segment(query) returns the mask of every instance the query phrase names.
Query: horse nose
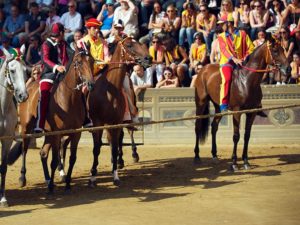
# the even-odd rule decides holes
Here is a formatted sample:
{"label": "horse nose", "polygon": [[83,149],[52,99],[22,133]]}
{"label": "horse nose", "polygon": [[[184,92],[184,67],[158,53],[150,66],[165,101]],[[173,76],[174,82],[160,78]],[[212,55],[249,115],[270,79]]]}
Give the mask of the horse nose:
{"label": "horse nose", "polygon": [[28,93],[27,92],[23,93],[21,92],[17,94],[17,99],[19,103],[26,101],[28,97]]}

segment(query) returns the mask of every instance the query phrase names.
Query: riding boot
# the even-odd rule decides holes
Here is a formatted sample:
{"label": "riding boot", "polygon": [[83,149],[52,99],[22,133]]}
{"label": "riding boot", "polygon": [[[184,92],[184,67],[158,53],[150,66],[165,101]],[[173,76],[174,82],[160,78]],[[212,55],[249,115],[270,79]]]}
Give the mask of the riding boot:
{"label": "riding boot", "polygon": [[86,128],[93,127],[93,123],[89,116],[89,114],[87,108],[87,95],[86,97],[83,93],[82,96],[82,101],[84,102],[85,118],[83,125],[83,128]]}
{"label": "riding boot", "polygon": [[[256,113],[258,114],[257,115],[264,118],[268,117],[268,116],[264,111],[260,111]],[[262,108],[262,105],[259,105],[258,108]]]}
{"label": "riding boot", "polygon": [[36,126],[34,129],[35,134],[36,133],[40,133],[44,131],[44,128],[46,119],[46,115],[48,110],[48,106],[50,97],[50,91],[53,85],[54,84],[45,81],[40,83],[40,97],[38,105],[37,117],[37,121]]}

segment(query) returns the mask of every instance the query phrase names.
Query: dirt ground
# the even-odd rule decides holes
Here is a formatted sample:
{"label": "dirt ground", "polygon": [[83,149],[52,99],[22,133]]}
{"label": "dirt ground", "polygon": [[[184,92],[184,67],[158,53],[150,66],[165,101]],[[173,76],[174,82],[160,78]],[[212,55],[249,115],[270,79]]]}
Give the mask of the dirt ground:
{"label": "dirt ground", "polygon": [[[91,146],[80,146],[79,152],[73,175],[73,186],[71,194],[66,195],[57,173],[57,185],[54,197],[47,197],[38,150],[30,150],[28,154],[27,181],[27,186],[21,189],[17,187],[20,168],[20,160],[8,169],[7,188],[7,197],[10,208],[0,208],[0,224],[12,225],[19,224],[41,225],[46,224],[85,224],[126,225],[171,224],[192,225],[205,224],[241,224],[245,225],[278,224],[300,224],[300,145],[284,146],[250,146],[249,156],[252,169],[248,171],[243,170],[233,173],[228,171],[232,146],[219,146],[220,163],[216,165],[211,161],[208,145],[201,148],[202,164],[198,165],[193,164],[193,145],[161,146],[145,146],[137,148],[141,159],[139,163],[132,163],[130,147],[125,147],[125,168],[120,171],[121,187],[114,187],[112,183],[110,160],[110,151],[107,146],[101,151],[98,181],[98,186],[93,189],[87,187],[87,183],[92,160]],[[241,156],[241,148],[238,155]]]}

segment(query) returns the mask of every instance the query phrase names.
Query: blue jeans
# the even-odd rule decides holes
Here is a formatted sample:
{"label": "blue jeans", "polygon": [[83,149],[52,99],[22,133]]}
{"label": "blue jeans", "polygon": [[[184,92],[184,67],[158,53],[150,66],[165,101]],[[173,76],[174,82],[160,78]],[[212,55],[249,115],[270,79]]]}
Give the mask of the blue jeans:
{"label": "blue jeans", "polygon": [[214,30],[210,32],[206,38],[204,35],[204,39],[207,47],[207,50],[210,54],[211,52],[211,47],[213,40],[215,30],[214,32]]}
{"label": "blue jeans", "polygon": [[189,27],[188,28],[182,27],[179,32],[179,45],[183,47],[186,37],[189,45],[189,46],[190,48],[193,42],[193,36],[195,32],[195,30],[193,28]]}

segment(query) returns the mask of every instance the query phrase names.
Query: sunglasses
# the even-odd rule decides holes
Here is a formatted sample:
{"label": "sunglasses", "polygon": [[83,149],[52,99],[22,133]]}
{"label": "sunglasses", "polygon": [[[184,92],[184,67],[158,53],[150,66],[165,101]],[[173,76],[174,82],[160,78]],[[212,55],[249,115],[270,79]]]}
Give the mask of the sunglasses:
{"label": "sunglasses", "polygon": [[282,34],[286,34],[288,32],[284,31],[282,31],[278,33]]}
{"label": "sunglasses", "polygon": [[113,6],[113,4],[107,4],[107,6]]}
{"label": "sunglasses", "polygon": [[167,10],[167,12],[175,12],[175,10]]}
{"label": "sunglasses", "polygon": [[254,8],[260,8],[262,6],[260,5],[254,5]]}
{"label": "sunglasses", "polygon": [[273,4],[274,7],[279,6],[279,4]]}
{"label": "sunglasses", "polygon": [[206,9],[202,9],[202,10],[199,11],[201,12],[206,12],[207,10]]}
{"label": "sunglasses", "polygon": [[243,2],[240,2],[240,5],[247,5]]}
{"label": "sunglasses", "polygon": [[228,4],[222,4],[222,6],[228,6]]}
{"label": "sunglasses", "polygon": [[160,43],[157,41],[152,41],[153,44]]}
{"label": "sunglasses", "polygon": [[165,72],[164,75],[172,75],[172,73],[170,72]]}
{"label": "sunglasses", "polygon": [[72,8],[76,7],[74,6],[76,5],[70,5],[67,7]]}

